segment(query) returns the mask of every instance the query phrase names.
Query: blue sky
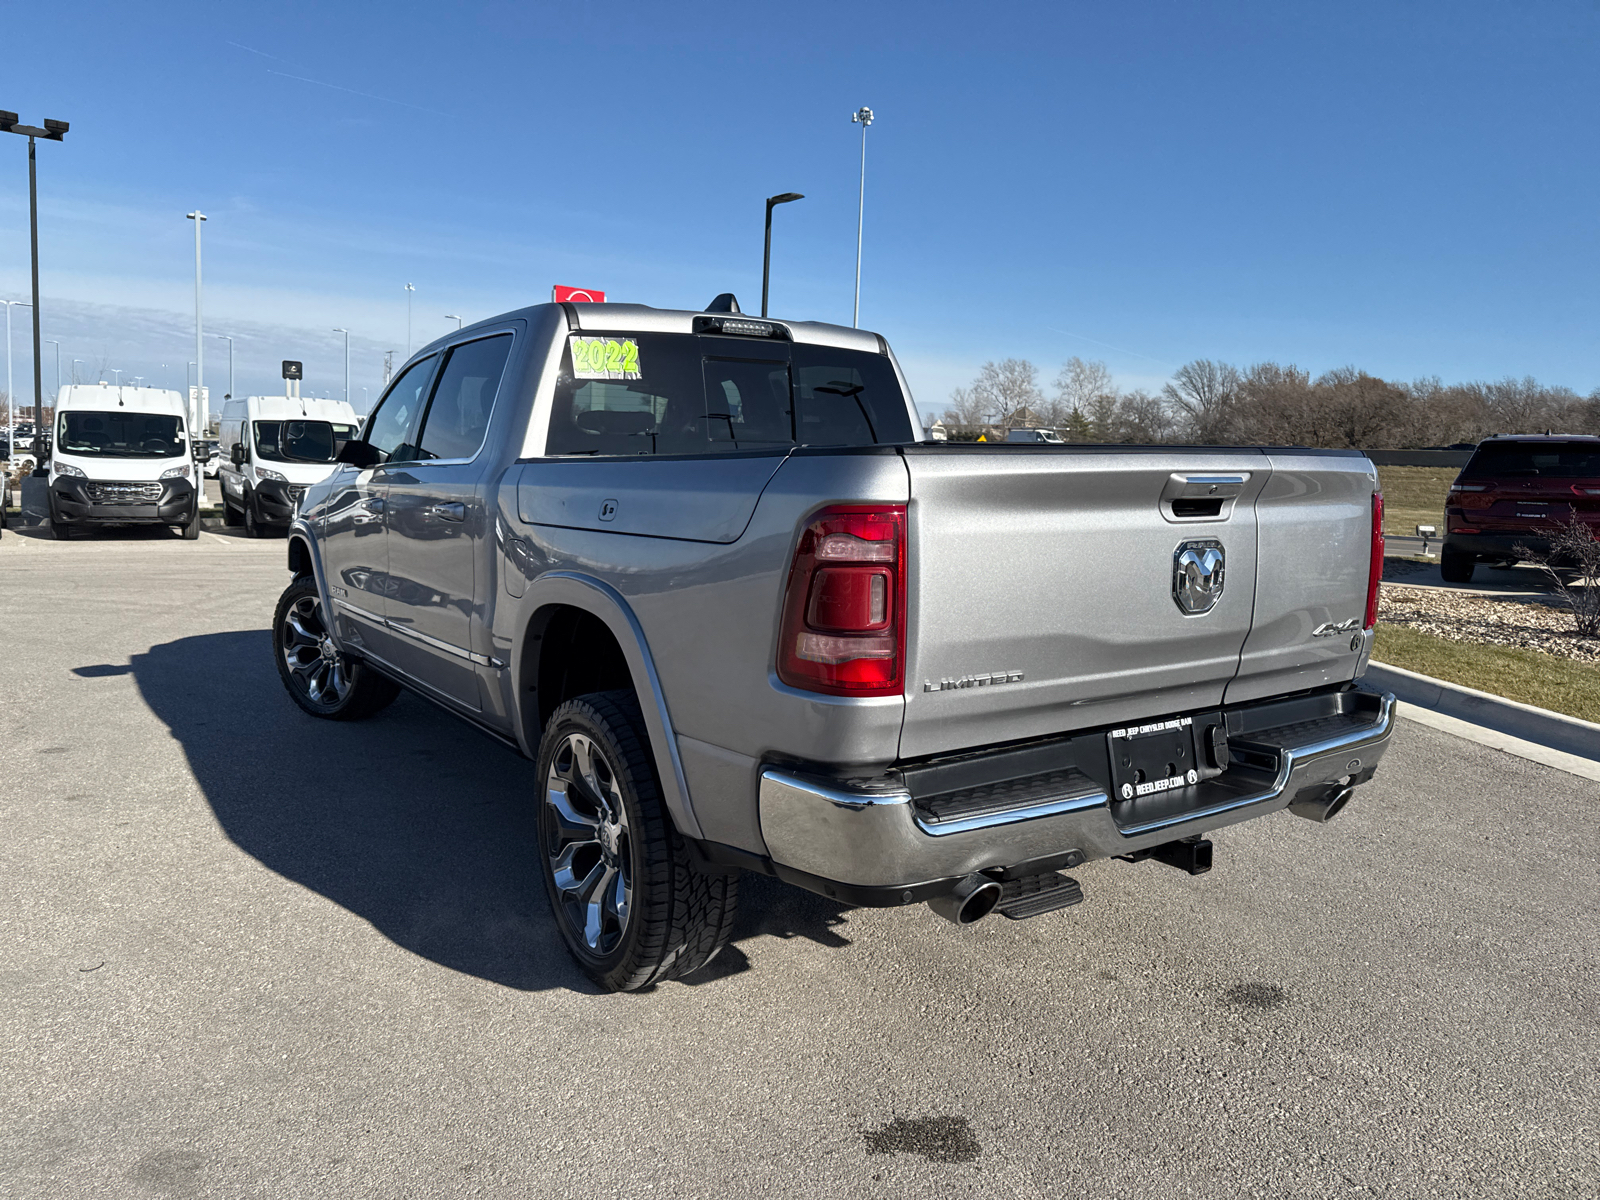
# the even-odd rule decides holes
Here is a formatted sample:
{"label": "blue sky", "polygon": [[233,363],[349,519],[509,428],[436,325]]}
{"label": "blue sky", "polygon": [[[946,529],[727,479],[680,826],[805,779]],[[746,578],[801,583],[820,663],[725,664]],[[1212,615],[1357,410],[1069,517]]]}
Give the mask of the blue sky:
{"label": "blue sky", "polygon": [[[350,327],[354,400],[377,393],[384,349],[406,350],[406,282],[415,283],[414,343],[468,320],[547,298],[552,282],[602,287],[617,299],[696,309],[724,289],[759,307],[763,197],[792,189],[808,197],[775,214],[773,313],[850,323],[860,142],[850,112],[871,105],[861,321],[896,344],[920,404],[934,410],[988,358],[1027,356],[1050,378],[1069,355],[1104,359],[1125,386],[1153,386],[1190,358],[1294,362],[1315,372],[1351,362],[1392,378],[1534,376],[1587,391],[1600,383],[1596,3],[1338,3],[629,5],[625,4],[80,4],[57,0],[8,7],[0,108],[73,123],[65,144],[40,144],[44,330],[86,379],[101,364],[179,388],[193,353],[192,208],[206,211],[207,330],[236,335],[237,392],[278,391],[279,359],[305,359],[308,391],[342,394],[342,340],[330,327]],[[25,142],[0,139],[0,298],[27,298]],[[31,389],[26,309],[14,310],[17,391]],[[207,340],[213,397],[226,388],[226,343]],[[54,384],[54,348],[45,346],[45,388]]]}

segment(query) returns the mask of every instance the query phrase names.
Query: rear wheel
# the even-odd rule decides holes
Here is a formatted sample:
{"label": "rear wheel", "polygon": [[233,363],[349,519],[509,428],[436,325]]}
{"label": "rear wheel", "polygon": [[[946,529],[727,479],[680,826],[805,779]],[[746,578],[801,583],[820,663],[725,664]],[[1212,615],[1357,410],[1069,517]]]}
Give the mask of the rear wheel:
{"label": "rear wheel", "polygon": [[737,905],[738,875],[709,873],[697,865],[665,809],[638,704],[631,691],[590,694],[564,703],[551,716],[541,740],[537,771],[541,789],[537,827],[539,862],[555,921],[571,954],[590,979],[611,991],[634,991],[693,972],[708,963],[728,941]]}
{"label": "rear wheel", "polygon": [[1475,562],[1473,556],[1446,548],[1441,552],[1441,575],[1444,581],[1456,583],[1470,582],[1474,574]]}
{"label": "rear wheel", "polygon": [[371,670],[364,662],[348,658],[333,643],[314,578],[308,575],[296,577],[280,598],[274,620],[275,655],[281,680],[295,702],[310,715],[332,720],[354,720],[368,717],[390,704],[399,693],[398,685]]}

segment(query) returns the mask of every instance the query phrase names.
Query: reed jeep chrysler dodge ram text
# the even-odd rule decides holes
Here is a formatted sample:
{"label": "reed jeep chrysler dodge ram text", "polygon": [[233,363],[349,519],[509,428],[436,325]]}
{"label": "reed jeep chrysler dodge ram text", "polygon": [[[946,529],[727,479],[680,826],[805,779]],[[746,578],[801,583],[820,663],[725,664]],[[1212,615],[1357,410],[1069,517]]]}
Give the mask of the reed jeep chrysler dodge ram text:
{"label": "reed jeep chrysler dodge ram text", "polygon": [[400,372],[328,478],[308,488],[289,529],[290,584],[275,613],[275,659],[290,696],[310,714],[339,720],[371,715],[405,686],[536,760],[537,845],[528,848],[570,952],[602,986],[630,991],[704,966],[730,935],[740,871],[759,871],[858,906],[926,903],[956,922],[1044,913],[1082,898],[1067,870],[1104,857],[1152,858],[1199,873],[1210,866],[1210,830],[1284,810],[1327,821],[1371,775],[1390,738],[1393,698],[1358,687],[1370,651],[1383,542],[1375,470],[1362,454],[1299,449],[924,443],[897,360],[879,335],[825,324],[749,319],[727,295],[701,313],[616,304],[538,305],[476,324],[424,348]]}

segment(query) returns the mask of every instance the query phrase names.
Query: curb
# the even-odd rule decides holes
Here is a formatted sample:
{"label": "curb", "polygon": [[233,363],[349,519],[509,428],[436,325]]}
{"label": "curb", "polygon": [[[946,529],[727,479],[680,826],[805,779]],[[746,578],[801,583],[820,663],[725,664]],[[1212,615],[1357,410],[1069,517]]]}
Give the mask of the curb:
{"label": "curb", "polygon": [[1600,761],[1600,725],[1549,711],[1399,668],[1373,661],[1363,678],[1373,686],[1394,693],[1399,700],[1580,758]]}

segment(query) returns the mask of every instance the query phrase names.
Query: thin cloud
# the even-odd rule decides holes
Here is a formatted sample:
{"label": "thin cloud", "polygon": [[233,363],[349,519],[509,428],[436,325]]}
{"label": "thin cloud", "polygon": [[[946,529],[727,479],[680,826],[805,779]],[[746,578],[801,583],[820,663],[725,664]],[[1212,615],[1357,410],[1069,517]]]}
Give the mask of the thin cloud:
{"label": "thin cloud", "polygon": [[451,117],[451,114],[393,99],[306,77],[286,73],[267,68],[267,73],[340,91],[366,98],[397,105],[438,116]]}
{"label": "thin cloud", "polygon": [[1061,335],[1080,340],[1125,354],[1131,355],[1166,367],[1174,365],[1168,361],[1160,359],[1135,351],[1117,346],[1082,335],[1052,327],[1045,326],[1051,331]]}
{"label": "thin cloud", "polygon": [[273,61],[283,62],[287,65],[294,65],[286,60],[277,57],[233,41],[224,40],[226,44]]}

